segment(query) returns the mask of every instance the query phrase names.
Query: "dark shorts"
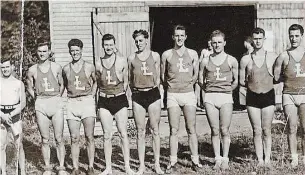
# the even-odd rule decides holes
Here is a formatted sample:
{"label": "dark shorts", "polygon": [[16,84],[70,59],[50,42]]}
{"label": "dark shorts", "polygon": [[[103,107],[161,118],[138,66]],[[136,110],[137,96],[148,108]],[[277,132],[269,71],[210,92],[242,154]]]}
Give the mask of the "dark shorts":
{"label": "dark shorts", "polygon": [[252,91],[248,88],[247,90],[246,101],[246,105],[249,106],[262,109],[263,108],[270,106],[275,105],[275,93],[274,89],[273,89],[266,93],[261,93],[259,94]]}
{"label": "dark shorts", "polygon": [[158,87],[156,87],[148,91],[133,91],[132,94],[132,100],[140,105],[147,110],[150,105],[156,101],[160,99],[161,99],[160,91],[159,91]]}
{"label": "dark shorts", "polygon": [[[7,105],[1,105],[1,111],[5,114],[7,114],[13,111],[15,108],[11,107],[13,106]],[[21,121],[21,114],[17,114],[19,115],[12,116],[12,123],[15,123],[19,121],[20,119]]]}
{"label": "dark shorts", "polygon": [[98,102],[98,106],[97,104],[98,109],[102,108],[106,109],[113,115],[115,114],[123,108],[126,107],[128,108],[129,106],[127,98],[128,97],[124,94],[114,97],[107,98],[105,97],[101,97],[100,95]]}

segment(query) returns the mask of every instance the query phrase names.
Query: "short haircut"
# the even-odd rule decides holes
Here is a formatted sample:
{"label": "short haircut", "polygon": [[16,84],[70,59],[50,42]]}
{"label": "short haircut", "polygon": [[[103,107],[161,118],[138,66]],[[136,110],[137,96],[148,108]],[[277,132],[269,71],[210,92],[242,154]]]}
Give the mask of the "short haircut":
{"label": "short haircut", "polygon": [[265,38],[265,33],[264,29],[257,27],[256,29],[255,27],[252,31],[252,36],[254,34],[258,34],[262,33]]}
{"label": "short haircut", "polygon": [[222,36],[225,41],[225,35],[222,31],[218,30],[216,30],[212,32],[210,36],[210,40],[212,40],[213,37],[218,36]]}
{"label": "short haircut", "polygon": [[36,45],[37,47],[36,48],[47,45],[49,50],[51,47],[51,45],[50,41],[45,38],[41,37],[37,39],[37,44]]}
{"label": "short haircut", "polygon": [[185,34],[187,34],[186,27],[182,25],[178,24],[179,25],[174,26],[173,31],[173,35],[174,35],[176,30],[184,30],[185,32]]}
{"label": "short haircut", "polygon": [[144,37],[144,38],[148,39],[149,35],[147,31],[145,30],[139,29],[141,30],[135,30],[132,35],[133,39],[134,39],[138,36],[143,35]]}
{"label": "short haircut", "polygon": [[77,39],[71,39],[68,43],[68,48],[70,49],[71,46],[77,46],[81,48],[82,50],[83,46],[83,42],[81,40]]}
{"label": "short haircut", "polygon": [[11,65],[13,64],[13,60],[9,57],[1,57],[1,64],[5,62],[9,61]]}
{"label": "short haircut", "polygon": [[111,34],[105,34],[104,36],[103,34],[102,41],[102,45],[103,45],[105,40],[113,40],[115,44],[115,37]]}
{"label": "short haircut", "polygon": [[289,27],[288,32],[290,32],[292,30],[300,30],[301,35],[305,34],[304,33],[304,29],[301,25],[297,24],[293,24]]}
{"label": "short haircut", "polygon": [[246,36],[244,41],[250,43],[252,47],[254,47],[254,43],[252,37],[248,36]]}

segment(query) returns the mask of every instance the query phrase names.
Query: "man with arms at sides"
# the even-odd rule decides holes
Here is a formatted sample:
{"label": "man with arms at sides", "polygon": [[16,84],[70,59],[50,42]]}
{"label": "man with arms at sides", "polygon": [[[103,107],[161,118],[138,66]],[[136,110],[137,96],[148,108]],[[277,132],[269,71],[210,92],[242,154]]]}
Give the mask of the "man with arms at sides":
{"label": "man with arms at sides", "polygon": [[198,143],[196,129],[196,109],[197,99],[194,92],[194,85],[197,80],[198,74],[198,55],[196,51],[185,47],[185,40],[187,39],[186,28],[181,25],[174,26],[172,38],[174,42],[174,48],[167,50],[162,54],[161,71],[161,78],[165,86],[168,86],[167,102],[168,116],[170,128],[170,162],[166,170],[166,173],[171,173],[176,170],[178,145],[178,133],[180,122],[181,109],[182,109],[186,123],[187,131],[189,139],[189,145],[191,153],[192,165],[192,169],[197,172],[202,166],[199,161],[198,150]]}
{"label": "man with arms at sides", "polygon": [[51,175],[52,171],[52,168],[50,164],[50,153],[49,138],[50,136],[49,129],[50,119],[54,128],[54,132],[57,148],[57,157],[59,161],[58,174],[62,175],[66,173],[64,165],[65,151],[63,136],[64,123],[63,108],[63,101],[62,96],[64,89],[62,74],[62,67],[58,64],[49,60],[50,47],[50,43],[42,38],[39,38],[37,42],[37,54],[39,59],[38,63],[29,68],[27,76],[27,82],[28,86],[27,89],[29,93],[35,101],[35,108],[37,120],[38,127],[42,138],[42,153],[44,160],[45,166],[43,175]]}
{"label": "man with arms at sides", "polygon": [[241,86],[246,86],[247,90],[246,100],[246,104],[249,117],[253,130],[253,137],[255,149],[258,160],[258,167],[265,165],[269,167],[271,166],[270,160],[272,140],[271,136],[271,127],[272,121],[274,114],[275,96],[275,92],[273,86],[273,66],[277,57],[275,53],[265,51],[263,47],[265,38],[265,31],[260,28],[255,28],[252,32],[252,36],[254,44],[254,50],[253,52],[242,57],[240,65],[240,82]]}
{"label": "man with arms at sides", "polygon": [[68,43],[69,52],[72,58],[71,62],[63,67],[63,76],[64,84],[67,90],[68,101],[67,102],[67,121],[69,129],[71,136],[71,153],[72,157],[73,167],[72,175],[76,175],[80,174],[79,167],[79,150],[80,129],[81,123],[83,124],[87,143],[88,144],[87,149],[89,163],[89,167],[87,173],[89,175],[93,175],[94,171],[93,167],[95,146],[94,143],[94,130],[96,114],[95,107],[95,99],[97,84],[96,82],[95,69],[94,65],[90,63],[83,60],[82,56],[83,42],[78,39],[71,39]]}
{"label": "man with arms at sides", "polygon": [[301,44],[303,39],[304,29],[300,24],[294,24],[289,27],[288,31],[289,35],[289,39],[291,46],[288,50],[280,54],[276,61],[274,72],[275,79],[277,82],[282,74],[283,78],[284,85],[283,90],[283,101],[284,112],[287,119],[289,128],[288,131],[288,142],[292,160],[291,163],[291,167],[294,168],[298,166],[297,139],[297,133],[298,119],[300,119],[301,130],[302,136],[302,160],[305,166],[305,88],[304,90],[305,84],[305,48]]}
{"label": "man with arms at sides", "polygon": [[[205,88],[205,104],[209,125],[210,123],[212,137],[211,138],[214,151],[216,164],[215,163],[214,169],[218,169],[220,168],[224,170],[229,168],[228,164],[229,160],[228,156],[230,144],[230,136],[229,129],[231,121],[233,108],[233,104],[232,91],[237,87],[238,83],[238,64],[237,59],[226,53],[225,54],[224,48],[226,44],[225,38],[225,34],[218,30],[212,32],[210,37],[212,44],[213,52],[210,56],[203,59],[200,65],[199,80],[199,84]],[[222,148],[223,156],[220,156],[220,138],[219,133],[222,137]]]}
{"label": "man with arms at sides", "polygon": [[8,142],[7,137],[8,131],[12,132],[14,138],[14,142],[17,149],[17,153],[19,166],[21,175],[26,175],[25,164],[25,156],[22,141],[22,124],[21,113],[22,109],[26,106],[26,99],[25,90],[23,82],[17,79],[13,76],[14,66],[11,60],[5,58],[1,58],[1,84],[0,89],[1,93],[0,104],[1,102],[0,121],[0,134],[1,132],[0,139],[1,148],[0,161],[1,159],[0,166],[0,174],[6,175],[6,147]]}
{"label": "man with arms at sides", "polygon": [[126,174],[131,174],[135,173],[130,169],[129,161],[130,157],[129,150],[129,142],[127,132],[128,111],[127,110],[128,106],[128,101],[126,96],[126,92],[128,84],[128,66],[127,59],[123,57],[118,55],[114,53],[115,45],[115,37],[111,34],[105,34],[102,39],[102,45],[105,54],[103,58],[99,58],[95,60],[96,70],[98,82],[99,95],[98,104],[98,114],[103,128],[104,136],[104,149],[106,165],[106,169],[101,173],[102,175],[111,174],[112,172],[111,162],[112,148],[112,142],[111,144],[112,134],[113,118],[115,118],[118,130],[122,143],[122,150],[124,157],[125,166],[125,170]]}
{"label": "man with arms at sides", "polygon": [[[204,103],[204,96],[205,94],[204,89],[203,89],[199,86],[198,81],[197,81],[195,85],[195,94],[197,98],[197,109],[200,108],[204,109],[204,105],[201,103],[201,99]],[[213,53],[212,47],[211,45],[211,41],[209,40],[207,44],[208,47],[203,49],[202,49],[199,59],[199,64],[198,62],[199,66],[203,58],[207,57],[211,54]]]}
{"label": "man with arms at sides", "polygon": [[137,142],[140,165],[139,169],[137,174],[144,174],[145,170],[145,120],[146,112],[148,112],[150,122],[150,128],[153,135],[153,147],[155,163],[155,172],[158,174],[164,174],[160,167],[159,158],[160,160],[160,141],[159,128],[161,112],[161,98],[159,89],[160,83],[160,55],[156,52],[151,51],[148,46],[148,38],[149,36],[147,31],[140,29],[142,30],[135,30],[132,36],[135,42],[138,51],[130,55],[128,58],[129,72],[130,70],[129,77],[130,87],[132,92],[133,108],[132,107],[138,134]]}

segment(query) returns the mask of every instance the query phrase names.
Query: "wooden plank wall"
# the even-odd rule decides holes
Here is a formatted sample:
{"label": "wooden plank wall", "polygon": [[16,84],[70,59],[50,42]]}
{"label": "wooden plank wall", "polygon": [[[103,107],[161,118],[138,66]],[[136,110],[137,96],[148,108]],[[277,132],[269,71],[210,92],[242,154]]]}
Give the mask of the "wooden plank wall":
{"label": "wooden plank wall", "polygon": [[[69,40],[73,38],[77,38],[82,40],[84,44],[83,53],[83,58],[88,61],[93,62],[93,45],[92,40],[91,17],[91,13],[94,7],[103,7],[102,10],[106,12],[133,11],[141,6],[144,6],[144,2],[119,2],[79,1],[49,1],[50,25],[52,48],[56,55],[56,61],[63,66],[69,62],[71,58],[68,52],[68,48],[67,44]],[[126,42],[124,45],[128,44]]]}
{"label": "wooden plank wall", "polygon": [[[278,54],[290,47],[288,35],[288,29],[290,25],[295,24],[301,24],[304,28],[305,20],[305,2],[301,3],[283,3],[263,4],[259,4],[257,11],[257,26],[262,28],[267,31],[273,31],[274,38],[273,39],[274,47],[274,51]],[[303,45],[305,46],[305,42],[303,41]]]}

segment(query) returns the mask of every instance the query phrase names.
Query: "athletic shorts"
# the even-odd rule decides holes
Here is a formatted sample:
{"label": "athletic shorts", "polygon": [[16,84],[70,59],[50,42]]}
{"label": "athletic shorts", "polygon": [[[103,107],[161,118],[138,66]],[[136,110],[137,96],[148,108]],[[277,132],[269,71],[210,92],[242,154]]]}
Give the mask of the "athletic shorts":
{"label": "athletic shorts", "polygon": [[240,86],[239,91],[239,99],[240,105],[246,105],[246,100],[247,88],[242,86]]}
{"label": "athletic shorts", "polygon": [[275,105],[275,93],[274,89],[272,89],[268,92],[264,93],[259,93],[259,94],[254,92],[249,89],[247,91],[246,103],[247,101],[247,106],[249,106],[262,109],[263,108],[270,106]]}
{"label": "athletic shorts", "polygon": [[304,103],[305,103],[305,95],[297,95],[287,94],[283,94],[283,106],[288,105],[292,105],[299,106]]}
{"label": "athletic shorts", "polygon": [[[8,124],[1,121],[1,123],[0,127],[3,131],[4,129],[10,132],[12,132],[13,135],[16,136],[22,133],[22,125],[21,114],[17,114],[19,115],[12,116],[12,123]],[[7,105],[1,105],[1,111],[5,114],[9,113],[15,109],[16,108],[11,108],[11,106]]]}
{"label": "athletic shorts", "polygon": [[35,108],[36,112],[40,112],[41,113],[48,117],[52,117],[54,115],[59,112],[62,112],[63,110],[64,105],[63,98],[59,96],[53,96],[49,98],[40,98],[38,97],[35,102]]}
{"label": "athletic shorts", "polygon": [[98,109],[103,108],[107,110],[113,115],[115,114],[123,108],[125,107],[128,108],[129,106],[129,105],[126,94],[124,94],[114,97],[110,97],[108,98],[99,96],[98,105]]}
{"label": "athletic shorts", "polygon": [[180,93],[174,93],[168,92],[167,95],[167,108],[174,107],[192,106],[197,107],[197,99],[195,94],[192,90],[192,92]]}
{"label": "athletic shorts", "polygon": [[205,94],[205,98],[204,102],[212,105],[219,109],[225,104],[233,104],[233,99],[232,94],[222,93],[207,93]]}
{"label": "athletic shorts", "polygon": [[133,91],[132,94],[132,100],[140,105],[147,110],[150,105],[151,104],[155,102],[160,99],[161,99],[160,91],[159,91],[158,87],[156,87],[148,91]]}
{"label": "athletic shorts", "polygon": [[69,120],[69,119],[74,120],[80,121],[88,117],[96,117],[95,103],[95,99],[90,95],[86,96],[84,96],[73,98],[68,98],[66,107],[67,109],[67,114],[66,119]]}

